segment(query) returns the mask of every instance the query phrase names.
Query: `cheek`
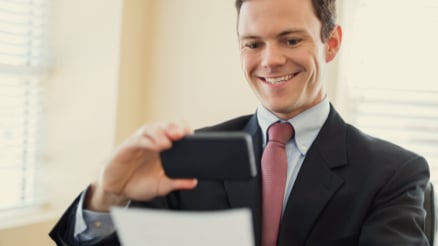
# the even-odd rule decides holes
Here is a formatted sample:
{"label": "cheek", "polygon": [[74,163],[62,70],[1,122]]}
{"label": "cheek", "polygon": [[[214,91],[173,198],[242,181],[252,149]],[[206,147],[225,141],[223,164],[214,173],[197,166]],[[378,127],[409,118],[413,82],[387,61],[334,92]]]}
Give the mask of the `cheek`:
{"label": "cheek", "polygon": [[323,69],[325,66],[323,65],[327,62],[325,61],[326,57],[325,52],[326,51],[322,50],[315,56],[315,68],[316,72],[315,72],[319,79],[322,79],[319,77],[323,77],[324,72]]}
{"label": "cheek", "polygon": [[241,55],[241,63],[242,69],[247,77],[249,77],[251,72],[255,69],[256,65],[256,60],[254,55],[244,53],[242,54]]}
{"label": "cheek", "polygon": [[318,50],[307,50],[306,52],[302,52],[297,56],[297,60],[299,60],[299,64],[305,69],[307,74],[311,77],[315,77],[319,76],[320,72],[321,63],[324,62],[324,54],[322,53]]}
{"label": "cheek", "polygon": [[308,70],[313,66],[314,56],[315,58],[315,53],[308,49],[295,49],[297,50],[293,50],[288,53],[288,58],[291,63],[295,66],[303,69],[307,71]]}
{"label": "cheek", "polygon": [[247,58],[246,60],[244,56],[242,59],[241,57],[241,65],[242,69],[246,76],[248,68],[248,63]]}

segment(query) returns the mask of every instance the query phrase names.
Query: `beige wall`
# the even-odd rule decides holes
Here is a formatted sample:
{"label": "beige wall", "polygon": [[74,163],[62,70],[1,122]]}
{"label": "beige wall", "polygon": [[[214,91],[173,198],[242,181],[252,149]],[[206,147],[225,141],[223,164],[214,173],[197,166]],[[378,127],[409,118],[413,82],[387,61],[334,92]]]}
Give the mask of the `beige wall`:
{"label": "beige wall", "polygon": [[124,2],[122,28],[120,60],[120,66],[117,95],[116,140],[120,141],[142,124],[144,120],[143,114],[144,96],[146,88],[146,83],[150,69],[148,65],[150,59],[147,55],[152,48],[150,39],[151,33],[151,24],[153,13],[152,5],[154,0],[128,0]]}

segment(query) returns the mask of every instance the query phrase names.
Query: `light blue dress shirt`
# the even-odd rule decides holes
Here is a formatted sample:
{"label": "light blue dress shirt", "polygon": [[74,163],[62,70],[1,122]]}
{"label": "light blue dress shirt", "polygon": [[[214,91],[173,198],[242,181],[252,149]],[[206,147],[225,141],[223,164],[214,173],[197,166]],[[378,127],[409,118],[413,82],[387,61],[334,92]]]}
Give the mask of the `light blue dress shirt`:
{"label": "light blue dress shirt", "polygon": [[[292,118],[286,121],[294,126],[295,137],[286,144],[287,157],[288,161],[287,176],[285,193],[283,203],[283,213],[300,169],[306,156],[307,152],[316,138],[321,128],[329,115],[330,105],[326,96],[320,103]],[[109,213],[99,213],[83,209],[83,203],[86,191],[84,192],[80,199],[76,213],[76,217],[74,235],[79,242],[92,241],[96,242],[108,236],[115,231],[114,226]],[[263,148],[266,144],[267,134],[267,130],[270,125],[278,121],[287,122],[280,119],[267,109],[260,105],[257,109],[256,115],[258,122],[263,134]]]}

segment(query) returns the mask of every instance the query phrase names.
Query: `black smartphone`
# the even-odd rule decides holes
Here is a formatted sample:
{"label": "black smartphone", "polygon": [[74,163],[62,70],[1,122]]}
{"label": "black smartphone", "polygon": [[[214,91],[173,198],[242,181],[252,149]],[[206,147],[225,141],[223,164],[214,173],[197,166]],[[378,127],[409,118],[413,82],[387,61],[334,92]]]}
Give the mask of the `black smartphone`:
{"label": "black smartphone", "polygon": [[210,180],[248,180],[256,176],[257,172],[255,161],[252,139],[249,134],[242,132],[199,132],[185,137],[179,141],[175,141],[170,149],[161,152],[161,158],[164,170],[167,176],[174,178],[194,178]]}

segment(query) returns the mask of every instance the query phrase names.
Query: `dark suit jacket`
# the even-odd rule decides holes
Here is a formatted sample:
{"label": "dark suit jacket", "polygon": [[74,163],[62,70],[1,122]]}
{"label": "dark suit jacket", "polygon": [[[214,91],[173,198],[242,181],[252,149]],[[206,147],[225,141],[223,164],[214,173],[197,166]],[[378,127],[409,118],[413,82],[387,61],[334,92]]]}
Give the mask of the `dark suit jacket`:
{"label": "dark suit jacket", "polygon": [[[422,206],[425,186],[429,178],[428,165],[422,157],[392,144],[366,135],[342,120],[332,107],[328,118],[307,154],[289,198],[280,227],[278,245],[316,245],[345,245],[396,246],[429,245],[423,232],[425,213]],[[200,181],[194,190],[174,192],[165,197],[158,198],[150,202],[133,202],[131,206],[143,206],[170,209],[187,210],[216,210],[233,208],[248,207],[252,210],[253,214],[256,245],[260,245],[261,217],[261,183],[259,166],[259,175],[252,181],[228,181],[222,182]],[[201,129],[201,131],[245,131],[253,136],[256,157],[259,164],[261,155],[261,131],[254,116],[244,116],[212,127]],[[60,245],[72,245],[65,242],[71,241],[74,214],[77,204],[77,199],[66,212],[49,235]],[[116,234],[95,245],[118,245]]]}

